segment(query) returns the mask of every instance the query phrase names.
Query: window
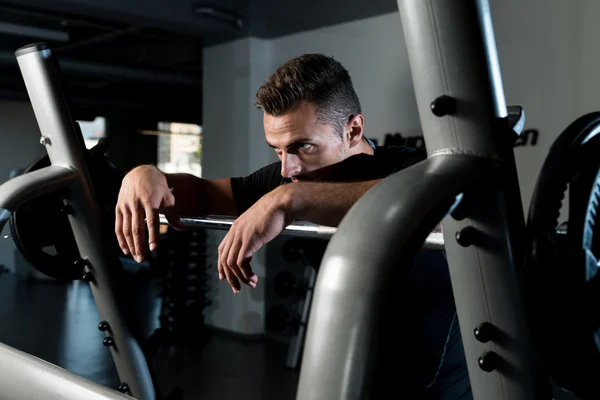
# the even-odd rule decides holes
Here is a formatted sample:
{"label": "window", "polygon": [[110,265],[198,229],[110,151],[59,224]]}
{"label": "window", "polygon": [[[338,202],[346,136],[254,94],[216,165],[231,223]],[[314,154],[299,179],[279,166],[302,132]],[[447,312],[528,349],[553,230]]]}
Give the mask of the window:
{"label": "window", "polygon": [[158,168],[167,173],[188,173],[200,177],[202,176],[202,168],[201,164],[202,152],[202,130],[199,125],[173,122],[159,122],[158,127],[158,145]]}
{"label": "window", "polygon": [[82,134],[87,149],[94,147],[100,139],[105,137],[105,126],[106,122],[104,117],[97,117],[92,121],[77,121],[81,129]]}

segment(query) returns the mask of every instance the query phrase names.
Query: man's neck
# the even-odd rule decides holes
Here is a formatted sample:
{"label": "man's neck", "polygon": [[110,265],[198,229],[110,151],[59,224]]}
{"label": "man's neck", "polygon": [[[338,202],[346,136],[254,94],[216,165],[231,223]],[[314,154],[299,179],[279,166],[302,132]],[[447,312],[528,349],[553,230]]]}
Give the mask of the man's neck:
{"label": "man's neck", "polygon": [[357,150],[357,154],[365,153],[371,155],[375,154],[374,153],[374,150],[365,137],[363,139],[359,145],[359,147]]}

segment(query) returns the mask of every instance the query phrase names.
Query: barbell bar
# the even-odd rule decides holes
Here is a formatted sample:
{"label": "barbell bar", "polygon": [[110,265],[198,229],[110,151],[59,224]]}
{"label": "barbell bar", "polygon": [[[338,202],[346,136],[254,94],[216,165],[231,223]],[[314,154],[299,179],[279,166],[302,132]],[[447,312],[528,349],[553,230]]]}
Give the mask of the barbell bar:
{"label": "barbell bar", "polygon": [[[325,239],[330,239],[337,230],[337,227],[324,226],[301,221],[296,221],[285,228],[282,234],[297,237]],[[229,230],[236,219],[224,216],[207,216],[205,217],[181,217],[180,220],[184,227],[190,229],[199,229],[201,228],[219,230]],[[444,240],[442,232],[437,230],[431,232],[426,239],[423,248],[434,250],[444,250]],[[558,235],[565,235],[567,231],[565,226],[559,226],[556,231]],[[159,214],[161,225],[169,225],[168,221],[165,215]]]}
{"label": "barbell bar", "polygon": [[[285,228],[282,234],[298,237],[325,239],[330,239],[337,230],[337,227],[332,227],[314,224],[308,222],[296,221]],[[228,230],[236,220],[230,217],[218,216],[207,216],[202,218],[196,217],[181,217],[180,220],[184,227],[190,229],[197,229],[202,228],[220,230]],[[433,231],[428,236],[423,247],[427,249],[440,250],[444,250],[444,241],[442,232],[438,231]],[[166,217],[160,213],[160,225],[169,225]]]}

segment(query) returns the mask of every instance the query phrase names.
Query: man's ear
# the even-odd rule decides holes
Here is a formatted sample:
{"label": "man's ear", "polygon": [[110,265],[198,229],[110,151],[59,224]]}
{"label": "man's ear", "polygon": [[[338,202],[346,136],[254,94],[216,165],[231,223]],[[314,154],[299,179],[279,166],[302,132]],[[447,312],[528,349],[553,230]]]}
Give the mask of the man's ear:
{"label": "man's ear", "polygon": [[345,135],[351,148],[361,143],[363,138],[364,126],[364,117],[360,114],[351,116],[346,124],[345,129]]}

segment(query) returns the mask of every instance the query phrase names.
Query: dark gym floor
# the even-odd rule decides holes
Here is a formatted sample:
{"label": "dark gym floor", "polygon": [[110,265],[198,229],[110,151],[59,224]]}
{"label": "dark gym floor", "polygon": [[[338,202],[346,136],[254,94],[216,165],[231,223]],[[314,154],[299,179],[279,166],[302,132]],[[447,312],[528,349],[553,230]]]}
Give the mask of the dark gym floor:
{"label": "dark gym floor", "polygon": [[[101,344],[104,334],[97,329],[99,316],[88,285],[84,282],[60,283],[53,281],[20,281],[13,273],[2,273],[0,280],[0,342],[29,353],[91,380],[116,389],[119,382],[109,351]],[[264,340],[244,343],[237,339],[214,332],[209,341],[192,348],[165,347],[155,356],[155,366],[161,389],[167,395],[175,385],[184,389],[184,399],[210,399],[279,400],[294,399],[299,373],[285,369],[284,364],[287,348],[279,343]],[[156,286],[152,281],[142,278],[139,282],[138,310],[145,317],[144,328],[148,335],[158,326],[158,315],[160,304]]]}
{"label": "dark gym floor", "polygon": [[[29,353],[98,383],[115,388],[120,384],[109,351],[102,345],[103,333],[97,329],[99,316],[88,285],[83,282],[59,283],[55,281],[21,281],[13,273],[1,273],[0,281],[0,342]],[[157,353],[154,362],[159,383],[163,394],[168,394],[173,387],[180,386],[184,391],[184,399],[226,400],[240,398],[247,400],[294,400],[299,374],[284,367],[287,347],[277,342],[262,340],[245,343],[235,338],[215,332],[207,343],[199,343],[194,347],[165,347]],[[157,327],[160,304],[157,283],[143,274],[134,278],[138,289],[136,299],[138,314],[144,316],[142,323],[144,331],[148,336]],[[576,400],[577,398],[558,390],[554,400]]]}

